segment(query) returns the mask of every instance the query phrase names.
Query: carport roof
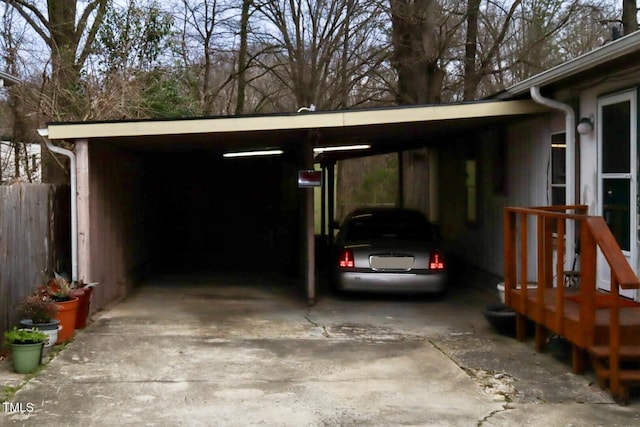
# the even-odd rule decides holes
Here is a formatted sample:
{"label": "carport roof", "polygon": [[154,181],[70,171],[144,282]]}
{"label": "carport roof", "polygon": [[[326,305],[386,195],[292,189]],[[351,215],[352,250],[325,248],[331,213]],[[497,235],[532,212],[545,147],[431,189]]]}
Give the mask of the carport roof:
{"label": "carport roof", "polygon": [[[373,109],[241,116],[154,120],[49,123],[47,130],[49,139],[72,141],[78,140],[101,141],[141,151],[197,149],[218,150],[240,150],[283,147],[290,143],[301,143],[310,137],[314,138],[314,146],[330,146],[359,143],[365,143],[373,146],[365,155],[386,152],[390,152],[433,144],[442,136],[488,126],[519,116],[544,113],[549,109],[530,100],[493,100],[467,103],[411,106]],[[335,152],[332,156],[341,156]]]}

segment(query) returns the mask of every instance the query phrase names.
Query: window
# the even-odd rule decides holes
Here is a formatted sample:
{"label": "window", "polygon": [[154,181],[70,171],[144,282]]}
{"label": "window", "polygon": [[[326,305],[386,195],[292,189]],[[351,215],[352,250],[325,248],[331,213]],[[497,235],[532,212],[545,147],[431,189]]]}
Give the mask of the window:
{"label": "window", "polygon": [[632,155],[631,150],[633,138],[631,137],[633,117],[631,100],[613,98],[613,102],[606,103],[603,101],[600,108],[601,126],[600,136],[601,140],[601,162],[602,214],[620,246],[623,251],[631,251],[631,236],[634,232],[631,228],[632,219],[636,217],[632,213],[631,204],[636,198],[631,191],[632,187]]}
{"label": "window", "polygon": [[566,140],[565,133],[558,133],[551,136],[551,205],[566,205]]}

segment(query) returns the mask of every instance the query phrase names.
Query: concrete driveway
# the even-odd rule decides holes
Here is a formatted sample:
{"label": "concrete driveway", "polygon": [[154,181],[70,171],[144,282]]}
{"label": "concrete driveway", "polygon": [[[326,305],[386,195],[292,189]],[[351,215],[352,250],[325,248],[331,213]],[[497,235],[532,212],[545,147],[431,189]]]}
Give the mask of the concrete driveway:
{"label": "concrete driveway", "polygon": [[[281,278],[230,274],[213,276],[165,277],[150,281],[124,301],[95,315],[88,328],[77,333],[76,339],[56,354],[43,370],[2,403],[0,425],[46,426],[357,426],[419,425],[424,426],[561,426],[638,425],[640,421],[640,397],[633,395],[629,406],[620,407],[595,385],[593,375],[571,375],[568,350],[561,340],[550,341],[550,352],[536,355],[531,343],[517,343],[513,338],[496,334],[482,317],[482,307],[497,301],[496,278],[476,271],[454,277],[452,292],[443,299],[320,296],[317,306],[308,307],[294,285]],[[23,383],[26,377],[14,374],[6,360],[0,367],[6,394]]]}

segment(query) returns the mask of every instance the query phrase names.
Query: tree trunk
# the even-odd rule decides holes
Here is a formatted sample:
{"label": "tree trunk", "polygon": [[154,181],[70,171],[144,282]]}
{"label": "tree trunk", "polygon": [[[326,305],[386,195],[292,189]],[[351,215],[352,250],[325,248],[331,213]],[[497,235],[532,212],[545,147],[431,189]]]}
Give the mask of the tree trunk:
{"label": "tree trunk", "polygon": [[636,5],[636,0],[623,0],[623,9],[622,13],[623,29],[623,34],[625,35],[629,34],[638,30],[638,24],[637,15],[638,9]]}
{"label": "tree trunk", "polygon": [[393,65],[398,74],[398,87],[397,100],[400,105],[440,103],[441,99],[441,94],[444,77],[444,72],[439,66],[439,59],[436,29],[433,21],[435,8],[435,0],[390,0],[392,20],[392,41],[394,50],[392,60]]}
{"label": "tree trunk", "polygon": [[252,0],[243,0],[241,13],[240,34],[240,43],[238,55],[238,65],[237,88],[236,114],[240,114],[244,113],[245,103],[246,74],[247,60],[248,28],[249,14],[249,10]]}
{"label": "tree trunk", "polygon": [[54,87],[54,98],[59,101],[55,103],[60,107],[54,113],[57,119],[76,119],[82,114],[81,102],[78,98],[79,92],[80,73],[76,63],[76,51],[78,43],[75,25],[76,15],[76,0],[49,0],[48,5],[49,20],[51,40],[49,46],[51,50],[52,80]]}
{"label": "tree trunk", "polygon": [[481,76],[480,71],[477,66],[477,48],[478,20],[479,8],[481,0],[468,0],[467,7],[467,28],[465,48],[464,71],[464,87],[463,100],[474,100],[477,92],[477,87],[480,82]]}

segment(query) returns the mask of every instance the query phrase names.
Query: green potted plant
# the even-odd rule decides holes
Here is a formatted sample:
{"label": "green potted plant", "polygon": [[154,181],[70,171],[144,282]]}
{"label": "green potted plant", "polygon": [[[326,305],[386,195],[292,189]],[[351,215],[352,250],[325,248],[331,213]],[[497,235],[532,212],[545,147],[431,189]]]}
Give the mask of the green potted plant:
{"label": "green potted plant", "polygon": [[15,372],[23,374],[30,373],[36,370],[41,362],[43,345],[48,336],[37,329],[19,329],[15,326],[12,330],[6,331],[4,335],[5,341],[11,349],[11,356],[12,362]]}

